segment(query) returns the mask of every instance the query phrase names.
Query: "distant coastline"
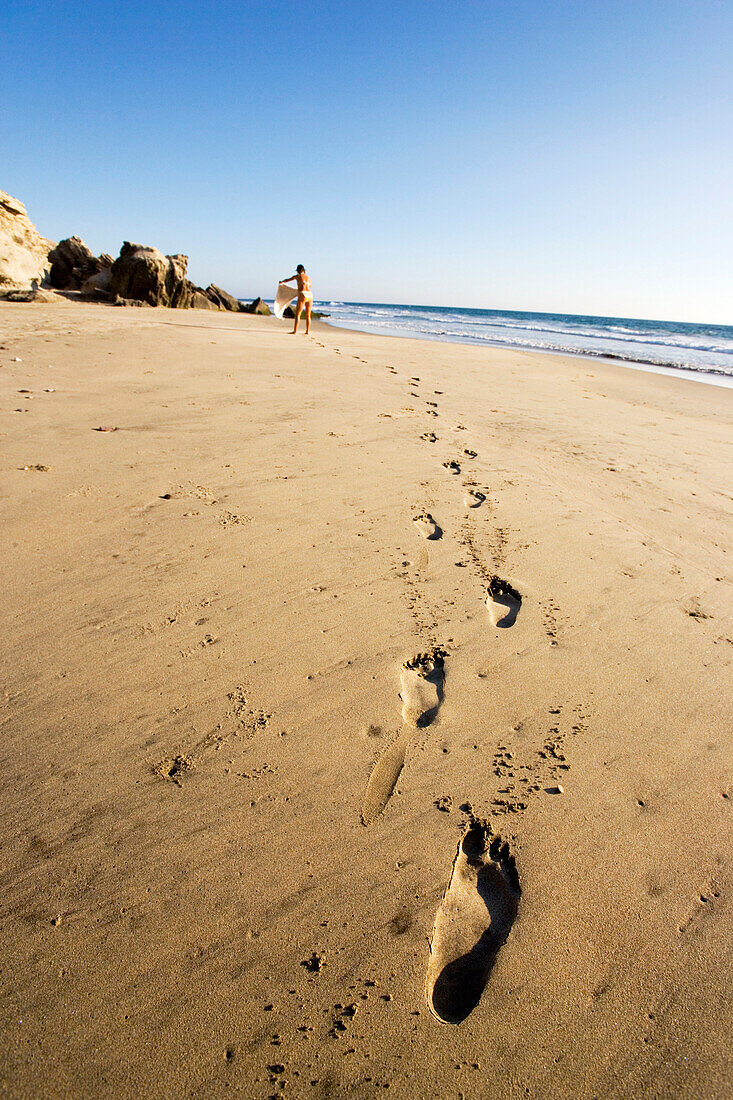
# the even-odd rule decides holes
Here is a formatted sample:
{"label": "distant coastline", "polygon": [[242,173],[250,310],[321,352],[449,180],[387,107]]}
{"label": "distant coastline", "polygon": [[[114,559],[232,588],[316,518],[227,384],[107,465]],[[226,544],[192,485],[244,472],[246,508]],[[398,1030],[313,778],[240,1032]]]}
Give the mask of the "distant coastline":
{"label": "distant coastline", "polygon": [[712,325],[578,315],[470,309],[451,307],[322,301],[316,307],[329,311],[329,325],[381,335],[416,338],[603,359],[653,372],[687,377],[724,386],[733,386],[733,326]]}

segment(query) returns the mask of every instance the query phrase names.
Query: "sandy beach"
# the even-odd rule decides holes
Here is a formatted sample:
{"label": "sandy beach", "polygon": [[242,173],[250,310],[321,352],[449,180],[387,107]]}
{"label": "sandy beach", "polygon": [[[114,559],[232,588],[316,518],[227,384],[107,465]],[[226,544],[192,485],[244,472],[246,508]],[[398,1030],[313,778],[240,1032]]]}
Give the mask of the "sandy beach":
{"label": "sandy beach", "polygon": [[272,317],[65,303],[0,306],[3,573],[0,822],[2,928],[0,1086],[7,1097],[251,1097],[560,1098],[717,1098],[731,1094],[732,999],[731,518],[733,391],[588,360],[369,335],[321,326],[295,339]]}

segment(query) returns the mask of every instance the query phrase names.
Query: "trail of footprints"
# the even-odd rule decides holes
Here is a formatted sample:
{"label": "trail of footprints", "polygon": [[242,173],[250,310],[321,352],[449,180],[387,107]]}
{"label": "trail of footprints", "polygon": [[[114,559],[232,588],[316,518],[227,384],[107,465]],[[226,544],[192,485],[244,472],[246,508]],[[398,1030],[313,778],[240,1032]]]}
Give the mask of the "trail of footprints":
{"label": "trail of footprints", "polygon": [[[466,803],[461,808],[468,816],[457,850],[446,890],[436,913],[430,943],[425,992],[430,1012],[443,1023],[460,1024],[478,1005],[502,945],[506,942],[517,914],[521,891],[516,864],[508,843]],[[361,820],[366,827],[374,823],[385,810],[395,790],[413,745],[437,718],[444,693],[446,651],[436,646],[406,661],[400,671],[402,727],[374,763],[363,798]],[[511,749],[499,743],[493,759],[493,779],[501,784],[489,808],[490,817],[524,811],[530,798],[544,789],[550,795],[564,792],[560,780],[569,768],[563,750],[565,735],[561,734],[558,717],[562,708],[552,708],[553,723],[532,760],[518,760]],[[486,567],[469,525],[459,536],[485,586],[485,601],[491,623],[497,630],[513,627],[523,604],[519,590]],[[416,509],[412,520],[419,534],[428,541],[439,540],[444,533],[430,512]],[[482,506],[487,496],[471,479],[464,482],[464,504],[468,510]],[[441,464],[453,476],[461,475],[461,463],[478,457],[476,452],[466,447],[459,459],[448,459]],[[490,549],[496,567],[502,563],[507,536],[500,529],[494,533]],[[436,800],[437,809],[451,813],[452,799],[448,796]],[[420,438],[431,445],[439,441],[435,431],[425,431]],[[418,398],[419,377],[410,378],[410,396]],[[425,413],[438,417],[438,404],[427,400]],[[578,714],[573,734],[584,728]],[[514,732],[520,732],[523,724],[518,722]]]}
{"label": "trail of footprints", "polygon": [[[459,809],[466,815],[443,897],[437,907],[430,938],[425,980],[425,998],[431,1013],[440,1023],[458,1025],[468,1018],[480,1002],[501,949],[508,939],[519,910],[522,889],[510,843],[494,830],[491,823],[465,802]],[[447,651],[435,644],[404,662],[399,671],[402,726],[375,760],[363,797],[361,819],[364,826],[372,826],[386,810],[416,743],[430,735],[430,729],[438,719],[446,685]],[[493,756],[486,786],[498,790],[485,809],[489,819],[522,812],[534,796],[562,792],[561,782],[569,768],[564,751],[566,738],[584,729],[583,715],[576,707],[569,732],[560,707],[552,707],[548,727],[520,753],[500,742]],[[495,531],[489,548],[494,568],[488,568],[469,524],[458,536],[484,586],[488,617],[497,630],[513,627],[522,608],[522,594],[495,572],[502,565],[507,538],[504,530]],[[348,1044],[361,999],[365,1001],[374,991],[375,981],[362,979],[363,989],[349,985],[354,1001],[324,1007],[322,1026],[333,1041]],[[427,542],[440,540],[444,533],[430,512],[416,508],[412,518],[417,533]],[[470,477],[463,481],[465,508],[474,510],[484,504],[488,495]],[[278,1092],[286,1087],[286,1064],[278,1059],[267,1065],[270,1083]],[[389,924],[393,935],[403,935],[414,922],[410,909],[404,905]],[[432,639],[439,626],[428,608],[423,615],[414,612],[419,633]],[[315,952],[301,963],[311,982],[317,982],[324,958]],[[460,464],[478,456],[467,447],[460,458],[443,463],[448,472],[460,474]],[[407,571],[408,561],[401,575],[411,589],[411,608],[416,602],[415,579]],[[435,801],[439,810],[451,813],[454,800],[446,796]],[[435,432],[426,430],[420,438],[430,446],[440,442]],[[523,723],[518,722],[512,730],[527,740]],[[314,1028],[305,1024],[297,1029],[304,1039]],[[424,411],[435,418],[440,414],[433,403]],[[272,1033],[272,1046],[280,1048],[281,1035]],[[380,1088],[380,1080],[367,1075],[363,1080]],[[382,1001],[392,1001],[392,993],[381,992]],[[377,737],[382,731],[370,726],[369,734]],[[354,1054],[354,1046],[348,1046],[344,1053]],[[416,376],[410,383],[416,387],[420,381]],[[309,1084],[320,1084],[319,1076]]]}
{"label": "trail of footprints", "polygon": [[[426,980],[426,998],[431,1012],[440,1022],[458,1024],[468,1017],[479,1002],[499,952],[508,937],[517,914],[521,890],[516,865],[508,843],[494,830],[489,822],[476,815],[468,803],[460,808],[468,815],[445,893],[437,911],[431,937]],[[446,651],[436,648],[405,661],[400,671],[403,728],[377,759],[366,787],[362,810],[362,824],[371,825],[386,808],[402,772],[411,743],[437,718],[444,691]],[[491,803],[490,816],[522,812],[531,797],[543,790],[550,796],[564,792],[560,780],[570,768],[564,750],[567,733],[560,731],[562,707],[550,707],[550,725],[535,753],[524,760],[500,742],[493,757],[493,773],[502,785]],[[572,737],[585,730],[584,714],[578,706],[572,711]],[[452,808],[452,799],[446,797],[436,800],[436,807],[448,813]],[[524,730],[521,721],[512,729],[518,734]]]}

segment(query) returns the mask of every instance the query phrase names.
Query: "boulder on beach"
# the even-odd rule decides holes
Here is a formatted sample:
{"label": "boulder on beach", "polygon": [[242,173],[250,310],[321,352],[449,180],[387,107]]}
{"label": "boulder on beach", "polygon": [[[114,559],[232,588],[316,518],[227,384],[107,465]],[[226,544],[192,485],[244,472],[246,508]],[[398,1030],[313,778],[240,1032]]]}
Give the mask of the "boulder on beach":
{"label": "boulder on beach", "polygon": [[152,308],[149,302],[141,300],[126,298],[117,295],[112,301],[111,305],[118,307]]}
{"label": "boulder on beach", "polygon": [[195,288],[186,277],[188,257],[182,254],[165,255],[157,249],[125,241],[118,257],[113,263],[110,271],[109,294],[128,299],[145,302],[152,306],[165,306],[175,308],[190,308]]}
{"label": "boulder on beach", "polygon": [[204,293],[215,305],[218,309],[223,309],[234,312],[239,312],[245,309],[238,299],[214,284],[210,284],[206,289]]}
{"label": "boulder on beach", "polygon": [[272,314],[270,308],[267,304],[260,296],[250,303],[241,307],[244,312],[268,316]]}
{"label": "boulder on beach", "polygon": [[187,277],[188,257],[182,254],[166,255],[155,248],[125,241],[116,260],[106,254],[95,256],[81,238],[75,235],[56,243],[40,236],[21,202],[0,190],[0,295],[6,300],[24,302],[54,299],[53,290],[39,290],[46,287],[120,305],[132,304],[270,314],[269,307],[259,297],[249,305],[243,304],[233,295],[212,283],[206,290],[193,284]]}
{"label": "boulder on beach", "polygon": [[[283,313],[283,318],[295,319],[295,312],[292,306],[287,306]],[[329,316],[329,314],[320,311],[312,310],[311,315],[312,319],[317,319]],[[305,318],[305,310],[302,310],[301,318]]]}
{"label": "boulder on beach", "polygon": [[96,273],[85,279],[81,286],[81,291],[83,295],[96,298],[104,301],[109,299],[109,290],[111,278],[111,265],[113,261],[110,257],[110,265]]}
{"label": "boulder on beach", "polygon": [[91,279],[111,268],[113,261],[111,256],[103,254],[96,258],[81,238],[73,236],[59,242],[48,254],[51,262],[50,279],[51,286],[60,290],[79,290]]}
{"label": "boulder on beach", "polygon": [[23,203],[0,190],[0,291],[12,291],[47,285],[50,271],[49,251],[54,247],[54,242],[40,236],[35,226],[30,220]]}
{"label": "boulder on beach", "polygon": [[201,309],[205,309],[217,311],[225,307],[220,305],[209,296],[208,292],[194,286],[190,306],[190,308]]}
{"label": "boulder on beach", "polygon": [[18,288],[10,290],[0,287],[0,297],[4,302],[27,303],[33,302],[40,303],[48,303],[57,300],[57,296],[54,291],[46,288],[33,287],[29,288]]}
{"label": "boulder on beach", "polygon": [[165,255],[156,248],[124,242],[118,258],[112,263],[107,284],[99,288],[113,298],[143,302],[151,306],[163,306],[171,308],[194,308],[240,312],[243,308],[241,303],[232,295],[212,283],[205,291],[186,278],[188,257],[182,254]]}

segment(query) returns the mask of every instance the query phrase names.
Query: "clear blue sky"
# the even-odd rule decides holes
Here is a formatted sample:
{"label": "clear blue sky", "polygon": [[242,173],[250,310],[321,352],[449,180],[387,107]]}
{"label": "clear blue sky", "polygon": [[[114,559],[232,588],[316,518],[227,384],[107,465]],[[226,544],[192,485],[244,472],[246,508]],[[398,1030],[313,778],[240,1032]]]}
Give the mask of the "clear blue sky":
{"label": "clear blue sky", "polygon": [[733,4],[728,0],[515,0],[282,2],[5,0],[0,5],[0,188],[22,199],[42,234],[57,239],[77,233],[95,250],[117,254],[123,238],[190,255],[189,274],[198,283],[216,282],[238,294],[272,296],[276,282],[302,261],[312,275],[316,298],[481,306],[733,323]]}

